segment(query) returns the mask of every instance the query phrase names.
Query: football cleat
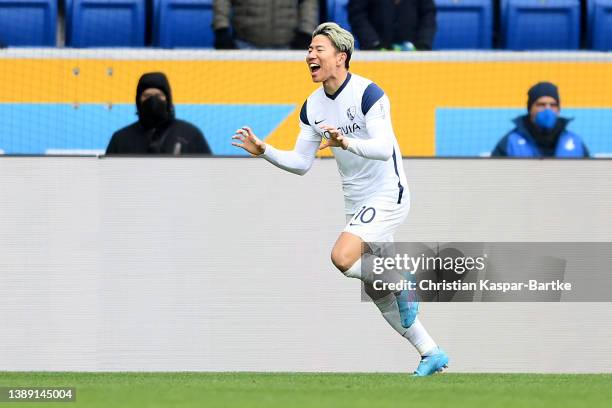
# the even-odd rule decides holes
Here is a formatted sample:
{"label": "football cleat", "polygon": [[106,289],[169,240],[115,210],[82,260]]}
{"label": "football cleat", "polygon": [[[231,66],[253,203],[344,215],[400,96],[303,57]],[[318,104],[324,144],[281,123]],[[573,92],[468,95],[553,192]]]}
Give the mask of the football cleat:
{"label": "football cleat", "polygon": [[430,355],[423,356],[418,366],[413,375],[418,377],[427,376],[445,371],[448,367],[449,359],[447,354],[441,348],[437,347]]}

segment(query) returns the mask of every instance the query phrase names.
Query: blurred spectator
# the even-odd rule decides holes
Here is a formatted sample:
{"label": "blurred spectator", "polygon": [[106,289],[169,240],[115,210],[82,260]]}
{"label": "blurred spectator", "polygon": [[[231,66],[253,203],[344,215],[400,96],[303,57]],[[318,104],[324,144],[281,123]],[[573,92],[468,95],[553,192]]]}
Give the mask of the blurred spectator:
{"label": "blurred spectator", "polygon": [[318,5],[319,3],[319,22],[324,22],[328,21],[328,16],[327,9],[328,5],[327,4],[327,0],[319,0]]}
{"label": "blurred spectator", "polygon": [[579,136],[566,129],[570,120],[559,116],[560,110],[560,99],[557,86],[549,82],[539,82],[528,90],[527,114],[513,119],[516,127],[499,141],[491,156],[526,157],[589,157],[589,151]]}
{"label": "blurred spectator", "polygon": [[175,118],[170,85],[165,74],[157,72],[142,75],[137,86],[136,97],[136,102],[138,121],[114,133],[106,151],[106,155],[122,154],[212,154],[210,149],[200,130],[192,124]]}
{"label": "blurred spectator", "polygon": [[243,48],[241,49],[258,48],[285,49],[307,49],[310,43],[312,33],[319,23],[319,15],[318,0],[215,0],[213,27],[215,31],[215,48],[220,49]]}
{"label": "blurred spectator", "polygon": [[349,19],[350,25],[360,44],[360,49],[371,50],[383,49],[408,50],[431,50],[436,30],[436,7],[433,0],[350,0],[348,5]]}

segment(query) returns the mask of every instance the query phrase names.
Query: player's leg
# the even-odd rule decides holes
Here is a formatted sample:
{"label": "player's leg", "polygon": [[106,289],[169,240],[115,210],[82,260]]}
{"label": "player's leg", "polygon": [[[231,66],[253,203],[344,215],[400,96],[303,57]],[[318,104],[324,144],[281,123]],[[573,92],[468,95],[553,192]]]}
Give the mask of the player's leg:
{"label": "player's leg", "polygon": [[[429,375],[442,370],[448,365],[448,356],[440,349],[424,327],[416,315],[418,311],[418,302],[408,302],[400,298],[404,295],[403,291],[394,293],[389,291],[376,290],[372,284],[374,274],[366,268],[362,268],[361,264],[364,241],[356,235],[344,231],[339,237],[332,251],[332,261],[337,268],[347,276],[361,279],[364,283],[365,290],[390,326],[413,345],[422,357],[419,366],[415,372],[417,376]],[[404,327],[407,315],[401,316],[400,307],[409,308],[417,311],[410,317],[411,321],[408,327]]]}
{"label": "player's leg", "polygon": [[[374,289],[372,285],[374,277],[373,271],[366,267],[362,267],[362,260],[367,265],[371,265],[367,258],[375,255],[363,255],[365,242],[393,242],[392,234],[405,218],[408,211],[408,206],[397,207],[384,205],[380,206],[372,203],[361,208],[378,208],[378,210],[370,211],[363,217],[347,216],[347,226],[336,242],[332,251],[332,263],[347,276],[361,279],[364,283],[365,291],[372,299],[389,325],[414,346],[422,357],[420,364],[415,372],[418,376],[429,375],[442,370],[448,365],[448,358],[445,352],[439,348],[416,316],[418,312],[418,302],[413,299],[406,298],[406,291],[394,293]],[[404,308],[403,313],[399,310]]]}
{"label": "player's leg", "polygon": [[[374,274],[373,267],[374,259],[379,256],[366,252],[368,246],[364,240],[359,236],[350,232],[344,231],[339,236],[332,250],[331,257],[332,262],[345,276],[362,280],[366,286],[371,286],[375,280],[383,280],[387,282],[398,282],[404,279],[402,276],[396,273],[388,273],[381,275]],[[389,291],[380,291],[386,294]],[[410,326],[407,323],[406,327]]]}
{"label": "player's leg", "polygon": [[382,315],[391,327],[403,337],[407,339],[417,350],[422,357],[434,351],[438,346],[423,326],[417,316],[410,327],[406,328],[402,325],[397,301],[394,293],[375,290],[371,285],[365,285],[365,291],[380,311]]}
{"label": "player's leg", "polygon": [[363,244],[363,240],[358,236],[352,233],[346,232],[342,232],[333,247],[331,254],[331,259],[336,268],[346,275],[364,280],[366,277],[361,278],[361,271],[357,272],[350,269],[361,259]]}
{"label": "player's leg", "polygon": [[[343,232],[339,237],[332,251],[332,261],[337,268],[348,277],[361,279],[366,285],[370,285],[376,280],[382,280],[388,283],[396,283],[415,277],[411,275],[405,277],[400,275],[396,272],[386,271],[381,275],[374,274],[372,266],[377,257],[389,251],[389,256],[394,256],[387,246],[393,241],[393,233],[406,217],[410,207],[407,202],[400,205],[383,197],[381,198],[374,198],[365,203],[354,216],[347,216],[347,224]],[[413,324],[418,313],[419,304],[414,290],[402,290],[395,293],[401,319],[402,327],[407,328]],[[367,253],[363,248],[367,245],[369,250],[377,255]]]}
{"label": "player's leg", "polygon": [[[388,281],[397,281],[402,280],[403,276],[387,274],[375,275],[371,266],[376,255],[365,253],[365,241],[359,236],[351,232],[344,231],[338,238],[332,250],[331,259],[333,263],[345,276],[359,279],[363,281],[366,292],[372,299],[390,325],[401,335],[408,339],[422,356],[436,347],[435,343],[416,318],[418,311],[418,303],[414,291],[401,291],[395,292],[374,289],[373,283],[375,279],[382,279]],[[371,232],[366,234],[366,228],[362,228],[357,231],[365,236],[374,236],[378,241],[388,243],[392,242],[392,236],[385,236],[380,232],[372,232],[380,229],[370,225],[367,230]],[[384,211],[379,209],[378,213],[379,223],[384,221]],[[347,225],[353,227],[357,224],[351,221],[352,217],[347,217]],[[375,221],[366,216],[366,221]]]}
{"label": "player's leg", "polygon": [[406,329],[402,324],[396,294],[388,292],[384,292],[376,290],[370,285],[365,285],[365,290],[379,310],[384,318],[392,328],[411,343],[417,350],[421,356],[421,360],[417,368],[414,373],[415,376],[427,376],[442,371],[448,367],[449,359],[445,352],[440,348],[429,334],[418,317],[415,317],[413,324]]}

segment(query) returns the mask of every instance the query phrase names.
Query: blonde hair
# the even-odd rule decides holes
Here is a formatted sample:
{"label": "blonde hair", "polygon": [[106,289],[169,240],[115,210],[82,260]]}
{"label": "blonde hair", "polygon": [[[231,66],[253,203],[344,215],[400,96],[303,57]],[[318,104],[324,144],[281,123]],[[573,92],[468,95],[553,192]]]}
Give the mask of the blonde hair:
{"label": "blonde hair", "polygon": [[343,52],[347,54],[347,57],[345,62],[345,66],[348,70],[351,57],[354,50],[354,38],[352,34],[335,23],[331,22],[327,22],[319,25],[314,31],[312,35],[313,38],[318,35],[322,35],[327,36],[338,52]]}

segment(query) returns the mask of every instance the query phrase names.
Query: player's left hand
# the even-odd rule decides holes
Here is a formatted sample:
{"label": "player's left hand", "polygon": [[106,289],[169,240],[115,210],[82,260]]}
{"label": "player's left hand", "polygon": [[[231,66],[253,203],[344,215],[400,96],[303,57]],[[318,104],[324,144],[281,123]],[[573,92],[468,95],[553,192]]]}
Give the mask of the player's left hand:
{"label": "player's left hand", "polygon": [[321,129],[323,129],[328,137],[324,143],[319,147],[319,150],[322,150],[328,147],[340,147],[345,151],[348,147],[349,142],[345,136],[341,134],[339,130],[330,126],[326,125],[320,125]]}
{"label": "player's left hand", "polygon": [[264,153],[266,148],[265,143],[258,138],[249,127],[245,126],[236,131],[236,132],[232,137],[232,139],[237,141],[232,142],[232,145],[239,147],[245,150],[249,153],[253,155],[258,156]]}

